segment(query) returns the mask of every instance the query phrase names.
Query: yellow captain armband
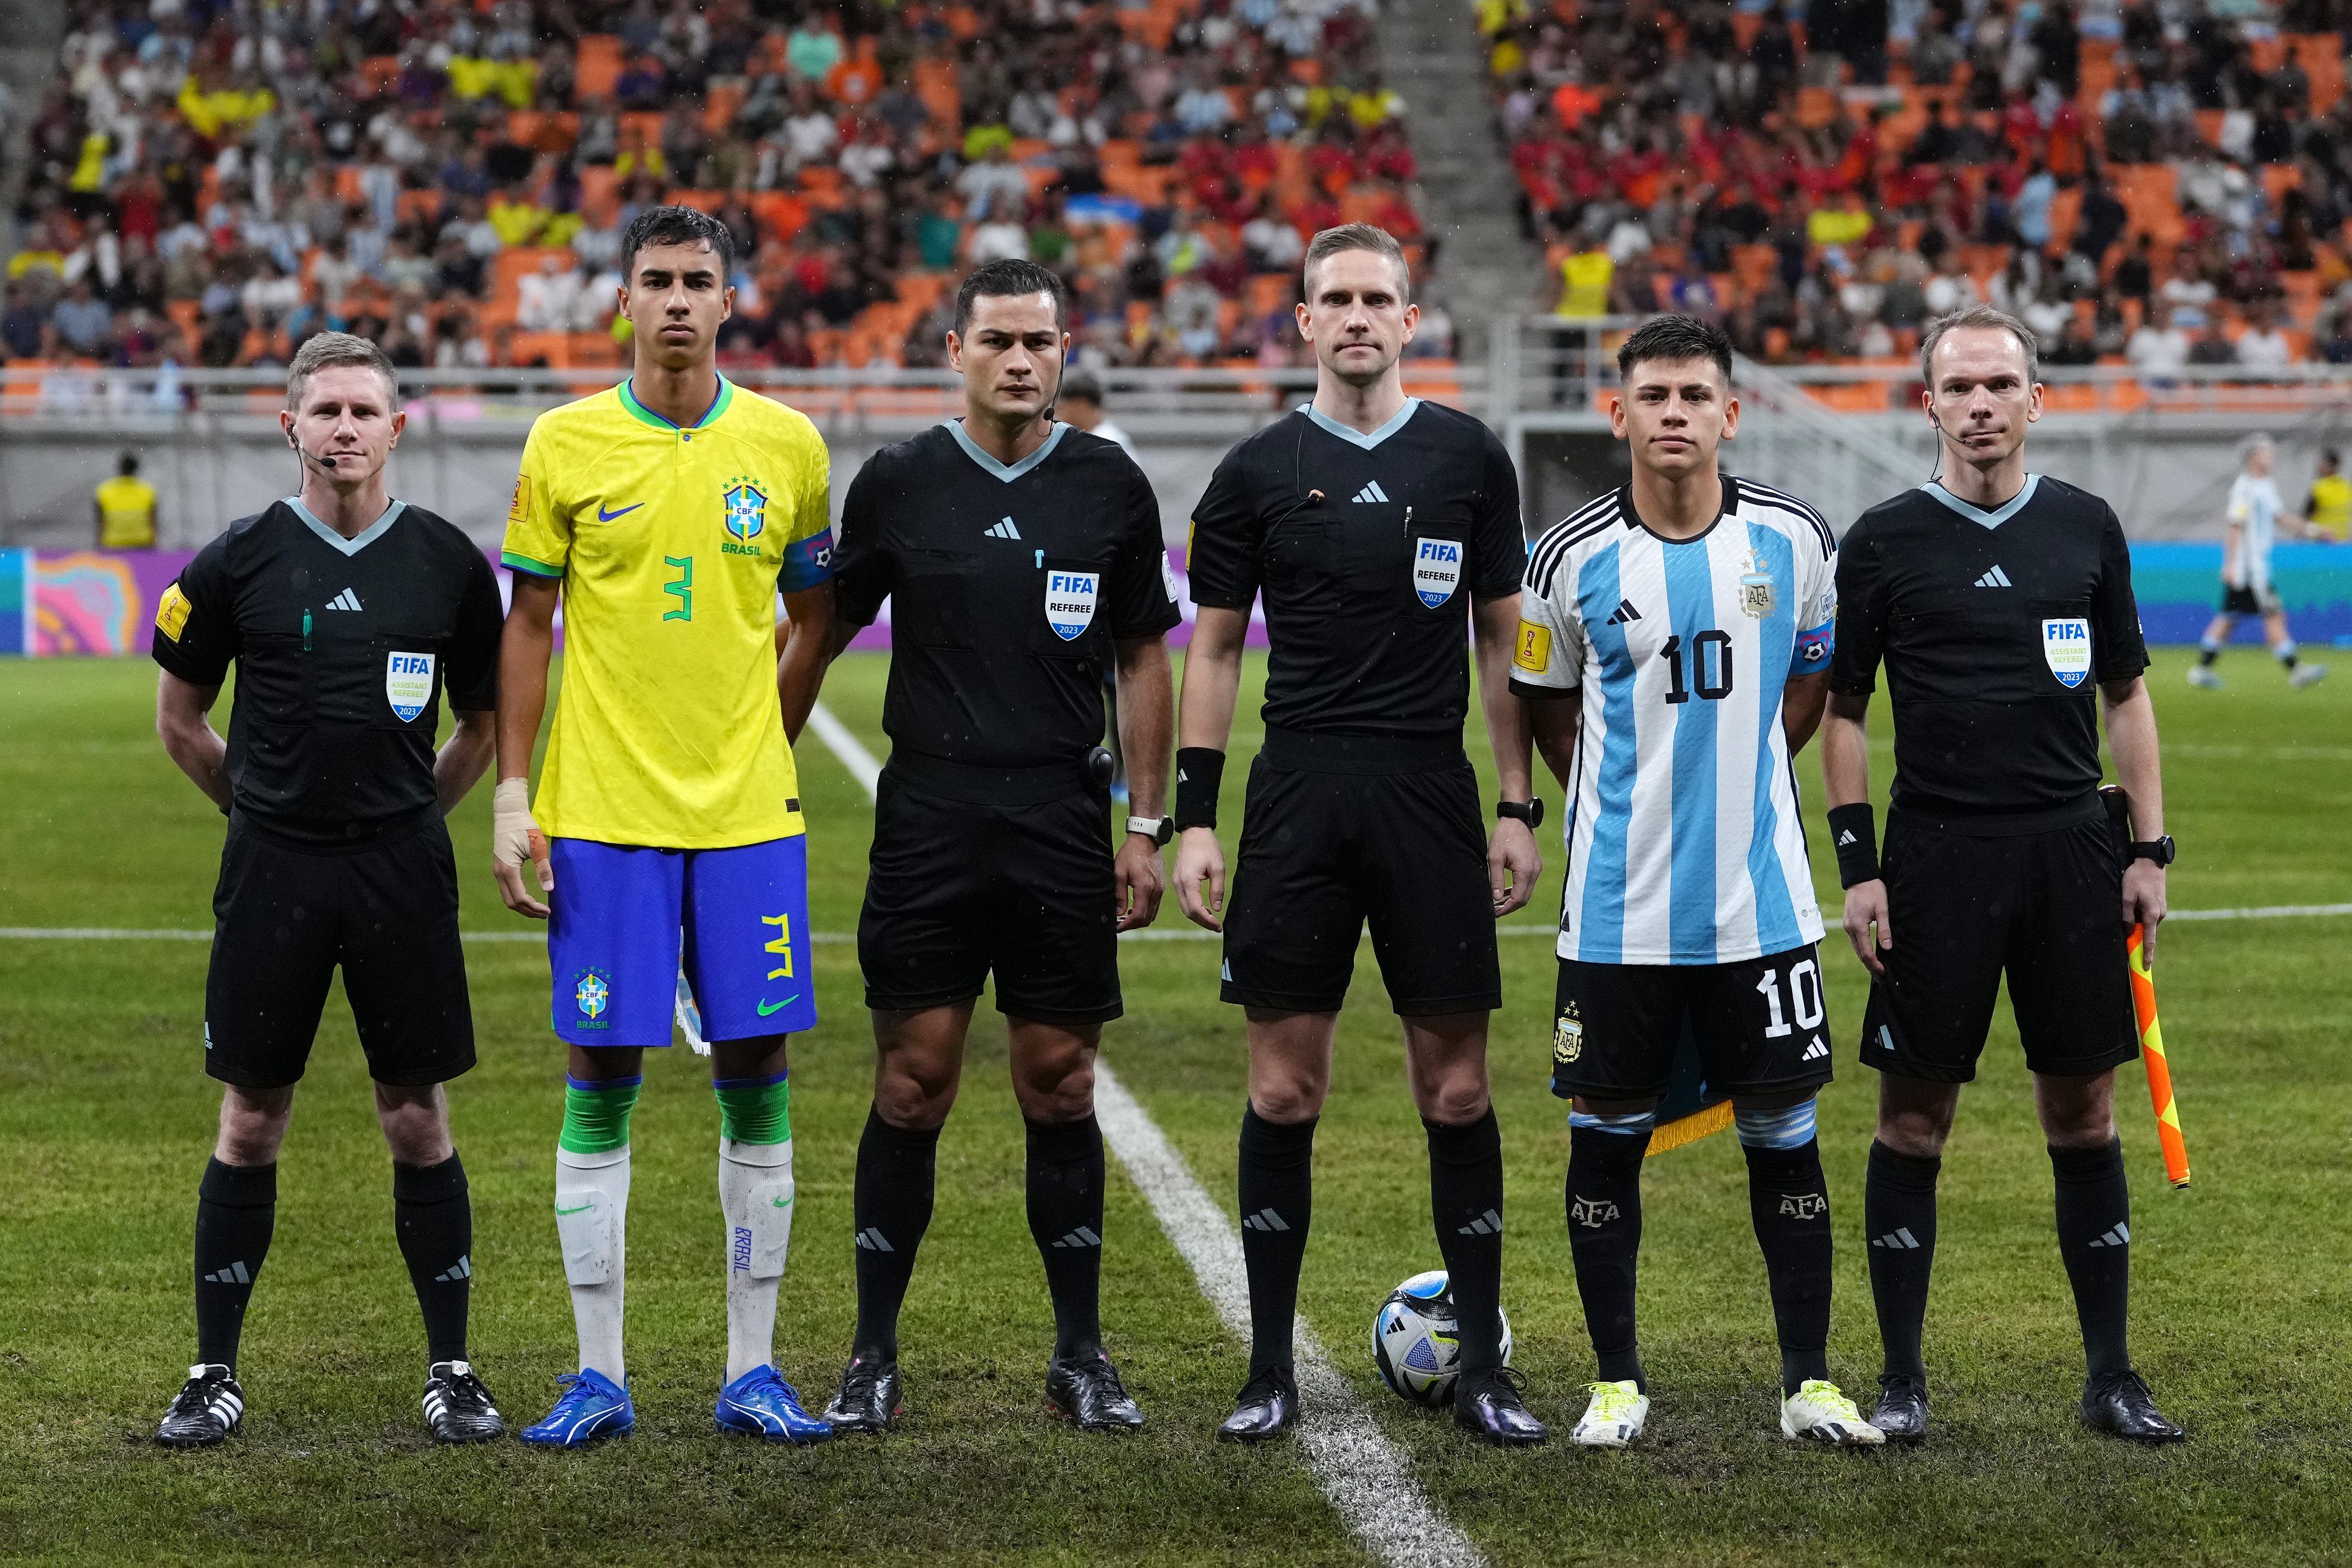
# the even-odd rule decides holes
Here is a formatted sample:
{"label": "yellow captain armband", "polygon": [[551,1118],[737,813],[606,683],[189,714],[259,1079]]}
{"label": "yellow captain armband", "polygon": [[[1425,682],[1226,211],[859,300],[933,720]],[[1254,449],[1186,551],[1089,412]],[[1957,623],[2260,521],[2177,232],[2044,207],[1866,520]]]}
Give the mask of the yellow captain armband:
{"label": "yellow captain armband", "polygon": [[1530,673],[1540,674],[1548,671],[1553,637],[1550,629],[1522,618],[1518,623],[1516,648],[1513,662],[1516,667]]}
{"label": "yellow captain armband", "polygon": [[154,625],[164,636],[174,642],[178,642],[194,607],[175,579],[164,591],[159,603]]}

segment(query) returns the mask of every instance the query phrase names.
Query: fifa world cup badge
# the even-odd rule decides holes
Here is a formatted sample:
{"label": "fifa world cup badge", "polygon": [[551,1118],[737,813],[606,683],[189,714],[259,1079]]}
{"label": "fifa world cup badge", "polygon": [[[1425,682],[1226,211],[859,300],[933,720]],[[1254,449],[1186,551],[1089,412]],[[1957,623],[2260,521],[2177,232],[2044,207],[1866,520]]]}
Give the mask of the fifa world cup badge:
{"label": "fifa world cup badge", "polygon": [[1564,1005],[1556,1026],[1553,1055],[1556,1066],[1565,1066],[1574,1063],[1581,1055],[1583,1029],[1575,1004],[1570,1002]]}
{"label": "fifa world cup badge", "polygon": [[1741,609],[1748,616],[1760,620],[1770,617],[1776,604],[1773,579],[1761,567],[1754,553],[1744,558],[1739,584]]}

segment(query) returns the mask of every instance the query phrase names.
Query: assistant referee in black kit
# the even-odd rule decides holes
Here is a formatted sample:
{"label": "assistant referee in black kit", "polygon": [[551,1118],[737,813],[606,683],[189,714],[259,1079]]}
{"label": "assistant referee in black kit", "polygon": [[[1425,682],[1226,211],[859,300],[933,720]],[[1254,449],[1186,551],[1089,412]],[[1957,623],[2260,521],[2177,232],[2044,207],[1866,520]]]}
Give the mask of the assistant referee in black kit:
{"label": "assistant referee in black kit", "polygon": [[[475,1063],[454,862],[443,820],[491,761],[502,607],[487,558],[449,521],[389,497],[383,470],[403,428],[392,363],[373,342],[343,332],[309,339],[289,365],[284,428],[301,471],[298,492],[228,526],[165,590],[155,622],[159,730],[170,756],[227,816],[205,1011],[205,1071],[226,1083],[216,1144],[198,1190],[194,1268],[198,1360],[156,1434],[167,1447],[218,1443],[239,1424],[245,1398],[235,1373],[239,1331],[273,1231],[278,1155],[333,973],[340,965],[391,1153],[395,1232],[425,1317],[429,1353],[423,1409],[436,1439],[468,1442],[499,1436],[502,1422],[466,1352],[472,1226],[466,1173],[452,1144],[443,1085]],[[232,664],[238,679],[226,742],[205,718]],[[433,743],[445,700],[457,727],[436,755]]]}
{"label": "assistant referee in black kit", "polygon": [[[947,354],[964,380],[966,416],[875,454],[846,495],[833,580],[843,639],[891,603],[893,647],[883,721],[894,748],[880,782],[858,952],[879,1053],[874,1102],[858,1151],[854,1200],[858,1313],[851,1359],[825,1417],[838,1432],[887,1429],[901,1403],[897,1319],[932,1209],[935,1148],[956,1096],[974,1003],[991,973],[1009,1027],[1013,1085],[1027,1126],[1027,1216],[1043,1260],[1057,1328],[1045,1390],[1049,1408],[1091,1431],[1136,1427],[1144,1420],[1102,1347],[1097,1305],[1104,1213],[1103,1140],[1093,1112],[1093,1060],[1103,1024],[1121,1015],[1116,934],[1154,919],[1164,883],[1159,853],[1173,830],[1160,816],[1171,737],[1171,676],[1164,635],[1181,619],[1150,484],[1121,447],[1052,418],[1067,338],[1067,303],[1057,276],[1031,262],[1003,258],[978,267],[959,288]],[[1102,674],[1114,668],[1131,807],[1112,849]]]}
{"label": "assistant referee in black kit", "polygon": [[[1830,827],[1845,889],[1843,925],[1873,979],[1861,1058],[1883,1075],[1864,1201],[1869,1258],[1886,1360],[1874,1424],[1893,1441],[1919,1441],[1927,1428],[1927,1376],[1920,1346],[1936,1237],[1936,1184],[1962,1084],[1973,1078],[2004,973],[2055,1176],[2058,1242],[2076,1301],[2088,1364],[2080,1413],[2093,1427],[2137,1441],[2177,1440],[2183,1432],[2158,1412],[2126,1349],[2130,1206],[2113,1111],[2114,1068],[2138,1055],[2125,941],[2129,925],[2144,924],[2152,953],[2173,844],[2163,834],[2158,745],[2124,532],[2101,499],[2027,468],[2023,444],[2042,406],[2033,334],[2013,317],[1980,305],[1933,321],[1921,344],[1926,412],[1938,433],[1944,477],[1867,511],[1842,541],[1837,576],[1839,616],[1822,745]],[[1893,704],[1895,766],[1882,868],[1870,816],[1864,714],[1883,662]],[[2124,843],[2101,805],[2098,709],[2129,805],[2134,842]]]}
{"label": "assistant referee in black kit", "polygon": [[[1372,226],[1349,225],[1318,233],[1307,250],[1299,327],[1319,362],[1315,400],[1231,449],[1194,512],[1190,570],[1198,616],[1187,656],[1179,750],[1177,894],[1187,916],[1213,931],[1224,912],[1223,999],[1246,1007],[1251,1077],[1240,1142],[1239,1196],[1253,1318],[1251,1373],[1219,1436],[1237,1442],[1272,1438],[1297,1418],[1291,1327],[1311,1207],[1311,1142],[1328,1084],[1336,1025],[1365,922],[1405,1038],[1413,1095],[1427,1131],[1435,1226],[1461,1327],[1456,1422],[1487,1442],[1532,1445],[1545,1438],[1501,1362],[1499,1307],[1503,1174],[1485,1058],[1489,1013],[1501,1003],[1494,921],[1526,903],[1539,871],[1525,715],[1507,686],[1526,555],[1515,470],[1498,439],[1473,417],[1404,395],[1398,361],[1417,323],[1406,263],[1394,238]],[[1223,911],[1224,864],[1213,826],[1251,604],[1263,593],[1270,646],[1263,749],[1253,764],[1232,907]],[[1491,847],[1464,741],[1472,635],[1503,798]]]}

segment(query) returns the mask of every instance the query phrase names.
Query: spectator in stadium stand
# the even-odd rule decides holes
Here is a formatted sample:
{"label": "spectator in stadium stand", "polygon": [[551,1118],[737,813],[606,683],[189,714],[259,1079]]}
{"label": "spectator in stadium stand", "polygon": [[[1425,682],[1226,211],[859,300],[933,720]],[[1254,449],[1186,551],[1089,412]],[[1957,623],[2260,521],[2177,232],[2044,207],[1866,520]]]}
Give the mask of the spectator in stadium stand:
{"label": "spectator in stadium stand", "polygon": [[90,282],[86,276],[72,282],[55,308],[52,320],[66,348],[76,356],[88,357],[98,355],[107,347],[112,330],[112,311],[104,301],[96,298]]}
{"label": "spectator in stadium stand", "polygon": [[2177,323],[2175,312],[2168,306],[2158,304],[2129,339],[2126,355],[2129,363],[2143,377],[2161,377],[2172,374],[2190,362],[2191,345],[2188,333]]}
{"label": "spectator in stadium stand", "polygon": [[140,461],[135,453],[125,451],[119,458],[117,475],[97,486],[93,501],[99,548],[110,550],[153,549],[157,542],[157,494],[152,487],[139,478]]}
{"label": "spectator in stadium stand", "polygon": [[2189,365],[2203,367],[2217,367],[2235,365],[2241,363],[2235,346],[2227,333],[2224,319],[2217,310],[2203,321],[2203,331],[2191,345],[2188,356]]}
{"label": "spectator in stadium stand", "polygon": [[2274,308],[2265,301],[2252,307],[2248,325],[2234,344],[2236,362],[2249,369],[2269,371],[2284,369],[2295,362],[2292,342],[2276,324]]}

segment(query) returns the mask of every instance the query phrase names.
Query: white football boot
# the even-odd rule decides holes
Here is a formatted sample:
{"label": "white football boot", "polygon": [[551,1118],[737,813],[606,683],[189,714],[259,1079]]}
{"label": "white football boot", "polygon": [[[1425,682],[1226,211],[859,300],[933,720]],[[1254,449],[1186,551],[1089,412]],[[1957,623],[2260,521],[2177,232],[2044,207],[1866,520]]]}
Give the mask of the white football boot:
{"label": "white football boot", "polygon": [[1797,1394],[1781,1401],[1781,1428],[1785,1437],[1843,1446],[1874,1446],[1885,1443],[1885,1434],[1862,1417],[1856,1405],[1833,1384],[1818,1378],[1805,1381]]}
{"label": "white football boot", "polygon": [[1587,1385],[1592,1394],[1587,1409],[1571,1432],[1570,1441],[1577,1446],[1607,1448],[1624,1448],[1643,1435],[1650,1405],[1649,1397],[1642,1394],[1633,1379],[1612,1382],[1595,1382]]}

